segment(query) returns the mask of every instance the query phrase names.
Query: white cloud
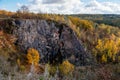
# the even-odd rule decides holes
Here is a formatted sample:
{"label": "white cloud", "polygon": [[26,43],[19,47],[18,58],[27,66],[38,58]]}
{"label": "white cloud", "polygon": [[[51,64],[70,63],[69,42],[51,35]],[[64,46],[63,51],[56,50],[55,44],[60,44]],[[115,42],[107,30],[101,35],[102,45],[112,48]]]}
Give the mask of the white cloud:
{"label": "white cloud", "polygon": [[38,12],[40,11],[50,13],[73,13],[72,10],[74,10],[75,6],[77,9],[82,3],[81,4],[80,0],[68,0],[70,1],[64,0],[29,0],[31,4],[29,4],[29,7],[31,11]]}
{"label": "white cloud", "polygon": [[44,0],[43,3],[47,4],[51,4],[58,3],[56,4],[64,3],[66,1],[64,0]]}
{"label": "white cloud", "polygon": [[89,2],[91,3],[86,4],[84,8],[87,10],[89,10],[89,13],[102,13],[111,12],[112,10],[110,6],[109,8],[107,4],[106,6],[102,3],[100,3],[95,0],[93,1]]}
{"label": "white cloud", "polygon": [[115,13],[119,13],[120,15],[120,8],[119,4],[110,2],[101,2],[101,3],[96,1],[96,0],[92,1],[90,3],[86,4],[85,9],[90,9],[90,12],[93,13],[107,13],[105,14],[113,13],[111,14]]}
{"label": "white cloud", "polygon": [[112,13],[119,13],[120,15],[120,7],[119,3],[117,3],[119,4],[115,3],[114,4],[110,2],[106,2],[104,3],[103,4],[103,5],[109,8],[110,8]]}
{"label": "white cloud", "polygon": [[120,14],[120,8],[119,3],[105,2],[99,2],[96,0],[91,0],[87,2],[83,2],[83,0],[82,1],[80,0],[27,0],[31,3],[28,4],[30,10],[34,12],[38,12],[41,11],[47,13],[45,12],[50,13],[55,13],[68,14],[72,14],[85,13],[90,14],[88,13],[92,14],[91,13],[97,14],[95,13],[101,14],[99,13],[104,13],[108,14],[109,13],[114,14],[118,13],[116,14]]}
{"label": "white cloud", "polygon": [[17,7],[20,7],[24,4],[19,3],[17,3]]}

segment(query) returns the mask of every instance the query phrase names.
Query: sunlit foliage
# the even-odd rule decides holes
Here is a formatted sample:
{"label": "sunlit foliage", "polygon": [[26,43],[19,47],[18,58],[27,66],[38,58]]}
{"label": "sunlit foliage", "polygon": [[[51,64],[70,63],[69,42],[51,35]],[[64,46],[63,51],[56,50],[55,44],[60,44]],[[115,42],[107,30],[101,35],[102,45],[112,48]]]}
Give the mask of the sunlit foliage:
{"label": "sunlit foliage", "polygon": [[4,11],[6,10],[0,10],[0,18],[10,17],[15,14],[14,12]]}
{"label": "sunlit foliage", "polygon": [[34,65],[38,65],[40,58],[39,53],[36,49],[32,48],[29,48],[27,52],[27,55],[28,63],[32,64],[33,62]]}
{"label": "sunlit foliage", "polygon": [[119,52],[119,42],[115,41],[111,39],[105,38],[106,39],[101,39],[103,40],[99,39],[96,47],[95,46],[96,51],[95,52],[95,56],[98,58],[96,59],[101,59],[97,61],[106,62],[115,61],[116,54]]}
{"label": "sunlit foliage", "polygon": [[60,73],[65,74],[63,75],[67,75],[73,72],[74,70],[74,65],[72,64],[67,60],[63,61],[63,63],[59,65],[59,69]]}
{"label": "sunlit foliage", "polygon": [[83,20],[79,18],[75,17],[68,16],[70,17],[68,17],[75,26],[76,24],[76,27],[79,27],[81,29],[88,30],[92,30],[93,28],[93,22],[87,20]]}

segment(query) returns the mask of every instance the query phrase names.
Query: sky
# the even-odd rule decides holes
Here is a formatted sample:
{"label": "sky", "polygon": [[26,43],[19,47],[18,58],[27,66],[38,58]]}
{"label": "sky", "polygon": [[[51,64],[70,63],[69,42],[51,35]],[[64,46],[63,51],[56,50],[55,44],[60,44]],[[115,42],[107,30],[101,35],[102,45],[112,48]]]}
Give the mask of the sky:
{"label": "sky", "polygon": [[2,9],[10,11],[18,11],[16,10],[20,9],[20,7],[24,5],[28,7],[31,12],[35,12],[36,13],[40,12],[45,13],[49,13],[64,14],[120,14],[120,0],[0,0],[0,9]]}

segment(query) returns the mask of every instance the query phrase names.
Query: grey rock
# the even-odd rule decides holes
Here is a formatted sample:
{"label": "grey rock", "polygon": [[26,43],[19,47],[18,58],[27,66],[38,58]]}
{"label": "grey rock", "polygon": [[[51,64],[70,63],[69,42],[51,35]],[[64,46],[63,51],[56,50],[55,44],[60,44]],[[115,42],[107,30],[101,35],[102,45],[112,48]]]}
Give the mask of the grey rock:
{"label": "grey rock", "polygon": [[[40,20],[32,20],[28,19],[24,20],[15,20],[13,25],[17,26],[16,27],[13,31],[13,32],[17,37],[18,38],[17,43],[18,47],[19,45],[22,51],[27,51],[28,48],[34,48],[38,50],[41,56],[41,62],[60,63],[64,60],[67,59],[72,63],[76,65],[86,65],[91,64],[91,58],[90,53],[85,52],[84,47],[83,47],[81,42],[78,40],[76,35],[72,29],[68,26],[64,24],[52,21]],[[73,59],[70,57],[72,56],[76,57]]]}

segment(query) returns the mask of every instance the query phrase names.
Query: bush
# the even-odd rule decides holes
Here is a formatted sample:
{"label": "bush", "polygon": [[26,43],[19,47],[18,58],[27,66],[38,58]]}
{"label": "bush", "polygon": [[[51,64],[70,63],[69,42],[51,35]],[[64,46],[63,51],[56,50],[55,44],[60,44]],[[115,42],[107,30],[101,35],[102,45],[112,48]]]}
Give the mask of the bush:
{"label": "bush", "polygon": [[61,74],[66,75],[67,75],[74,71],[74,65],[72,64],[67,60],[63,61],[63,63],[59,65],[59,70]]}
{"label": "bush", "polygon": [[57,66],[55,65],[48,64],[45,66],[47,66],[49,74],[53,76],[55,75],[57,70]]}
{"label": "bush", "polygon": [[27,52],[27,55],[28,63],[31,64],[33,63],[34,65],[38,65],[39,61],[40,58],[39,53],[36,49],[30,48],[29,48]]}

